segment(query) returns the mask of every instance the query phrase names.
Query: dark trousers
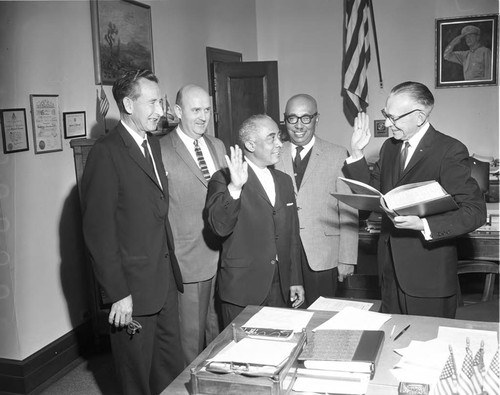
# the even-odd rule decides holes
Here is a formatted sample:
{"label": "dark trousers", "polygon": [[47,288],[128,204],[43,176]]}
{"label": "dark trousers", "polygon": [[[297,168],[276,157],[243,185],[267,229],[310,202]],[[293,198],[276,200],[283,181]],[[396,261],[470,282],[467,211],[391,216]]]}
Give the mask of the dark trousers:
{"label": "dark trousers", "polygon": [[110,336],[113,357],[118,377],[122,387],[122,394],[139,395],[159,394],[181,373],[184,367],[179,327],[179,316],[177,298],[177,289],[173,277],[168,286],[169,291],[163,308],[155,315],[132,317],[142,325],[142,329],[131,337],[127,332],[126,328],[112,329]]}
{"label": "dark trousers", "polygon": [[380,276],[382,300],[380,312],[384,313],[417,315],[437,317],[450,318],[455,318],[457,302],[457,298],[456,294],[446,297],[420,297],[410,296],[401,289],[396,276],[393,257],[391,251],[390,244],[387,245],[388,250],[384,261],[380,262],[381,268]]}
{"label": "dark trousers", "polygon": [[305,253],[303,251],[302,256],[302,265],[303,283],[305,294],[306,303],[303,304],[303,308],[307,308],[309,306],[320,296],[331,298],[335,297],[337,291],[338,271],[337,267],[330,269],[319,271],[314,271],[309,267]]}
{"label": "dark trousers", "polygon": [[[275,270],[272,283],[268,294],[261,306],[280,307],[290,307],[288,303],[284,299],[281,290],[280,280],[279,275],[278,265],[275,265]],[[221,312],[223,324],[224,328],[228,325],[243,311],[246,306],[241,306],[230,303],[221,300]]]}

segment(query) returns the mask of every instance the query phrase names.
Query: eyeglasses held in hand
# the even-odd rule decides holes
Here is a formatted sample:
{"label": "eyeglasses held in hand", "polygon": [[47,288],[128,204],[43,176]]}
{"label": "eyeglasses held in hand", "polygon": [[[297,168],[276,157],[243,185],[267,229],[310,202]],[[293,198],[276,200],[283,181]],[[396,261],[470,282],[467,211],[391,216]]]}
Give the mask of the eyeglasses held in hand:
{"label": "eyeglasses held in hand", "polygon": [[140,332],[140,331],[142,328],[141,324],[135,320],[132,320],[127,326],[126,330],[129,335],[131,336],[135,335],[136,332]]}
{"label": "eyeglasses held in hand", "polygon": [[302,124],[310,124],[313,119],[319,114],[317,112],[313,114],[305,114],[299,117],[299,116],[293,114],[291,115],[284,115],[285,121],[289,123],[290,124],[295,124],[300,120]]}

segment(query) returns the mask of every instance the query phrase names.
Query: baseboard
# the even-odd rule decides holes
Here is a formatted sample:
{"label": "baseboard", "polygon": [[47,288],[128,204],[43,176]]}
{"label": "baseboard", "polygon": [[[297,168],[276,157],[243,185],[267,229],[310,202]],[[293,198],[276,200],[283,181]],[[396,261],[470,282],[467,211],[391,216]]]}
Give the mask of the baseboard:
{"label": "baseboard", "polygon": [[64,375],[77,363],[79,359],[87,354],[93,348],[93,343],[92,328],[90,322],[86,322],[27,358],[21,361],[0,358],[0,384],[1,382],[0,394],[4,395],[9,394],[27,394],[34,395],[39,392],[48,385]]}

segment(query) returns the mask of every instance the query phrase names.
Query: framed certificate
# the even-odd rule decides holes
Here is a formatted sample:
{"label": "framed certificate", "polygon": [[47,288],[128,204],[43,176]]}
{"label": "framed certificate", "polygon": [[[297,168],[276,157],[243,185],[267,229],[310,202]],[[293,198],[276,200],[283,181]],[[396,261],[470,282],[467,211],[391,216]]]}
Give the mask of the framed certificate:
{"label": "framed certificate", "polygon": [[60,115],[59,104],[59,95],[35,95],[30,95],[34,142],[35,154],[45,153],[58,151],[62,151],[62,141]]}
{"label": "framed certificate", "polygon": [[65,139],[68,139],[76,137],[82,137],[86,136],[86,114],[83,110],[78,112],[63,112],[64,135]]}
{"label": "framed certificate", "polygon": [[1,120],[0,118],[3,144],[3,151],[5,154],[29,150],[26,117],[26,113],[25,109],[5,109],[0,111]]}

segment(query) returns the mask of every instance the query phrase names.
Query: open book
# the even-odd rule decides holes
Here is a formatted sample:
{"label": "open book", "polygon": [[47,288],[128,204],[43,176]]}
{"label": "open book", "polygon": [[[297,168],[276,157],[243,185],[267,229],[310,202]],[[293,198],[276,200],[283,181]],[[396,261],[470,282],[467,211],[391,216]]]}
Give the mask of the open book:
{"label": "open book", "polygon": [[371,186],[362,182],[342,177],[338,177],[343,181],[351,188],[353,194],[332,193],[333,196],[344,203],[359,210],[382,212],[386,212],[389,216],[404,215],[415,215],[420,217],[424,217],[452,210],[459,208],[458,207],[452,196],[448,194],[438,182],[434,180],[402,185],[388,192],[384,195]]}

